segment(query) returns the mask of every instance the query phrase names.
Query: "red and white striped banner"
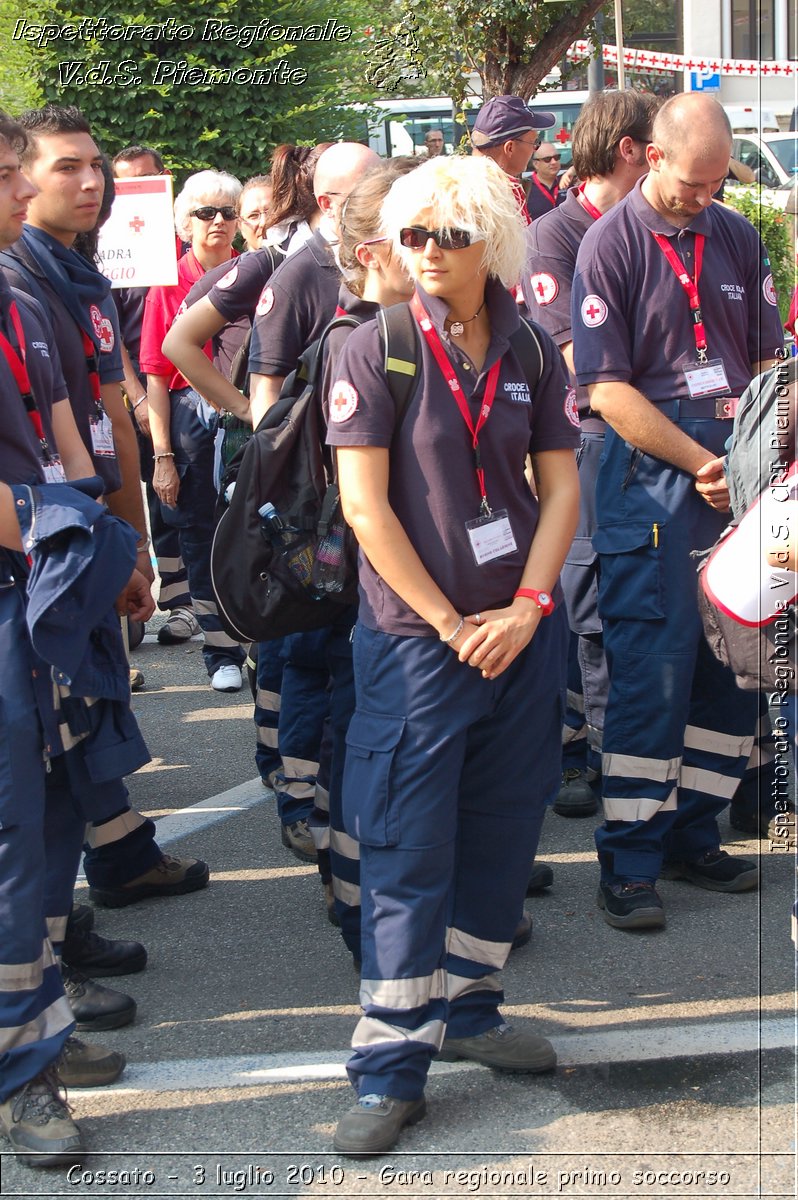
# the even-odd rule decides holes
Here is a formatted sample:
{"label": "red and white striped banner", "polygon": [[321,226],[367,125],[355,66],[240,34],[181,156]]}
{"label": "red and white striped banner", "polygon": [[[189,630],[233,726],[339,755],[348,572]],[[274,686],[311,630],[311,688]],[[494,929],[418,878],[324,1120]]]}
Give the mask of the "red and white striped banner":
{"label": "red and white striped banner", "polygon": [[[701,70],[728,76],[746,77],[785,78],[794,77],[798,72],[798,63],[785,60],[725,60],[711,57],[670,54],[659,51],[623,48],[623,64],[626,68],[644,71],[666,71]],[[567,53],[567,58],[582,59],[591,54],[591,44],[583,39],[572,44]],[[617,48],[613,45],[604,45],[602,57],[605,65],[617,67]]]}

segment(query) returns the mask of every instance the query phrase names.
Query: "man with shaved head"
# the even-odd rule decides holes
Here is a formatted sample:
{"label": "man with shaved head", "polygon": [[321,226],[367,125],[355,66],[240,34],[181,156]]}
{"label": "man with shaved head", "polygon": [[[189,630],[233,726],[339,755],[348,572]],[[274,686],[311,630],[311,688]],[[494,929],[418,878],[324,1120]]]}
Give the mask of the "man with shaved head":
{"label": "man with shaved head", "polygon": [[737,689],[732,673],[717,662],[704,641],[697,608],[694,552],[712,546],[726,523],[729,503],[722,458],[738,398],[753,376],[770,367],[783,349],[783,334],[767,254],[755,230],[741,215],[711,200],[727,171],[733,136],[724,109],[708,96],[686,94],[670,99],[657,114],[646,156],[650,170],[631,193],[588,230],[578,252],[572,299],[574,358],[578,383],[588,388],[590,405],[609,425],[596,488],[597,530],[592,541],[600,560],[599,601],[610,680],[602,754],[604,823],[595,834],[602,876],[597,900],[609,925],[622,929],[664,926],[664,910],[655,886],[658,878],[681,879],[708,890],[737,893],[758,887],[757,864],[721,851],[717,816],[728,803],[747,765],[757,717],[757,696]]}

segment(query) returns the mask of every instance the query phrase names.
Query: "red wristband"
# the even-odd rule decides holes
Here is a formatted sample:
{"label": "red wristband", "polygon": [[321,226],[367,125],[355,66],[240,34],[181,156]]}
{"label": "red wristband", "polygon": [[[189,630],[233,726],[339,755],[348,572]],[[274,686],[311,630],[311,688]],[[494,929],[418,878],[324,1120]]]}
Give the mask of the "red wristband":
{"label": "red wristband", "polygon": [[521,588],[516,591],[514,598],[521,597],[531,599],[541,609],[543,616],[548,616],[554,611],[555,605],[551,595],[547,592],[535,589],[531,589]]}

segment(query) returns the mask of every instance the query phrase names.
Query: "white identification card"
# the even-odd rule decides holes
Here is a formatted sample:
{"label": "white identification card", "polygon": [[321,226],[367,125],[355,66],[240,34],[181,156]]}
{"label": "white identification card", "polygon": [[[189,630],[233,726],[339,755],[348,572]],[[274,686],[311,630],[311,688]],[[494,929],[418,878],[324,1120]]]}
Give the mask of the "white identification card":
{"label": "white identification card", "polygon": [[114,442],[111,422],[106,413],[102,413],[102,417],[90,417],[90,424],[93,453],[99,457],[116,457],[116,452]]}
{"label": "white identification card", "polygon": [[43,469],[45,477],[47,483],[66,483],[66,475],[60,458],[53,456],[50,460],[43,463]]}
{"label": "white identification card", "polygon": [[499,510],[487,516],[481,517],[466,523],[466,528],[476,563],[480,565],[516,551],[517,547],[506,510]]}
{"label": "white identification card", "polygon": [[695,362],[684,368],[684,372],[690,397],[694,399],[726,394],[730,391],[726,375],[725,368],[721,359],[713,359],[703,363]]}

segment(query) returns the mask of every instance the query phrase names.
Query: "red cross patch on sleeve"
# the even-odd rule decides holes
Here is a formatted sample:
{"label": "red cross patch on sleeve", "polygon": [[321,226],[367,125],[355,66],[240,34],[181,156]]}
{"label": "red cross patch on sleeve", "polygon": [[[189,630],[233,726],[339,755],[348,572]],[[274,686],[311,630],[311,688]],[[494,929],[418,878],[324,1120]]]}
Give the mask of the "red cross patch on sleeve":
{"label": "red cross patch on sleeve", "polygon": [[531,290],[539,306],[547,306],[555,300],[559,292],[559,286],[557,281],[550,273],[537,273],[530,276]]}
{"label": "red cross patch on sleeve", "polygon": [[579,416],[575,389],[572,387],[568,389],[565,397],[564,408],[565,414],[571,424],[580,429],[580,420]]}
{"label": "red cross patch on sleeve", "polygon": [[335,423],[341,423],[351,418],[357,410],[359,397],[355,388],[347,380],[338,380],[332,387],[329,406],[330,420]]}
{"label": "red cross patch on sleeve", "polygon": [[585,297],[581,305],[580,314],[584,325],[591,328],[600,326],[606,321],[608,314],[608,308],[605,302],[594,293]]}
{"label": "red cross patch on sleeve", "polygon": [[95,304],[90,305],[90,316],[95,333],[100,343],[100,351],[104,353],[108,353],[114,348],[114,332],[112,323],[109,318],[104,317],[101,311]]}
{"label": "red cross patch on sleeve", "polygon": [[215,286],[221,290],[224,290],[231,287],[236,281],[238,273],[238,265],[236,264],[217,281]]}
{"label": "red cross patch on sleeve", "polygon": [[762,284],[763,295],[766,302],[775,307],[778,302],[777,295],[772,276],[772,274],[768,274]]}
{"label": "red cross patch on sleeve", "polygon": [[262,292],[255,311],[257,316],[263,316],[268,314],[273,307],[275,298],[271,286],[266,286]]}

